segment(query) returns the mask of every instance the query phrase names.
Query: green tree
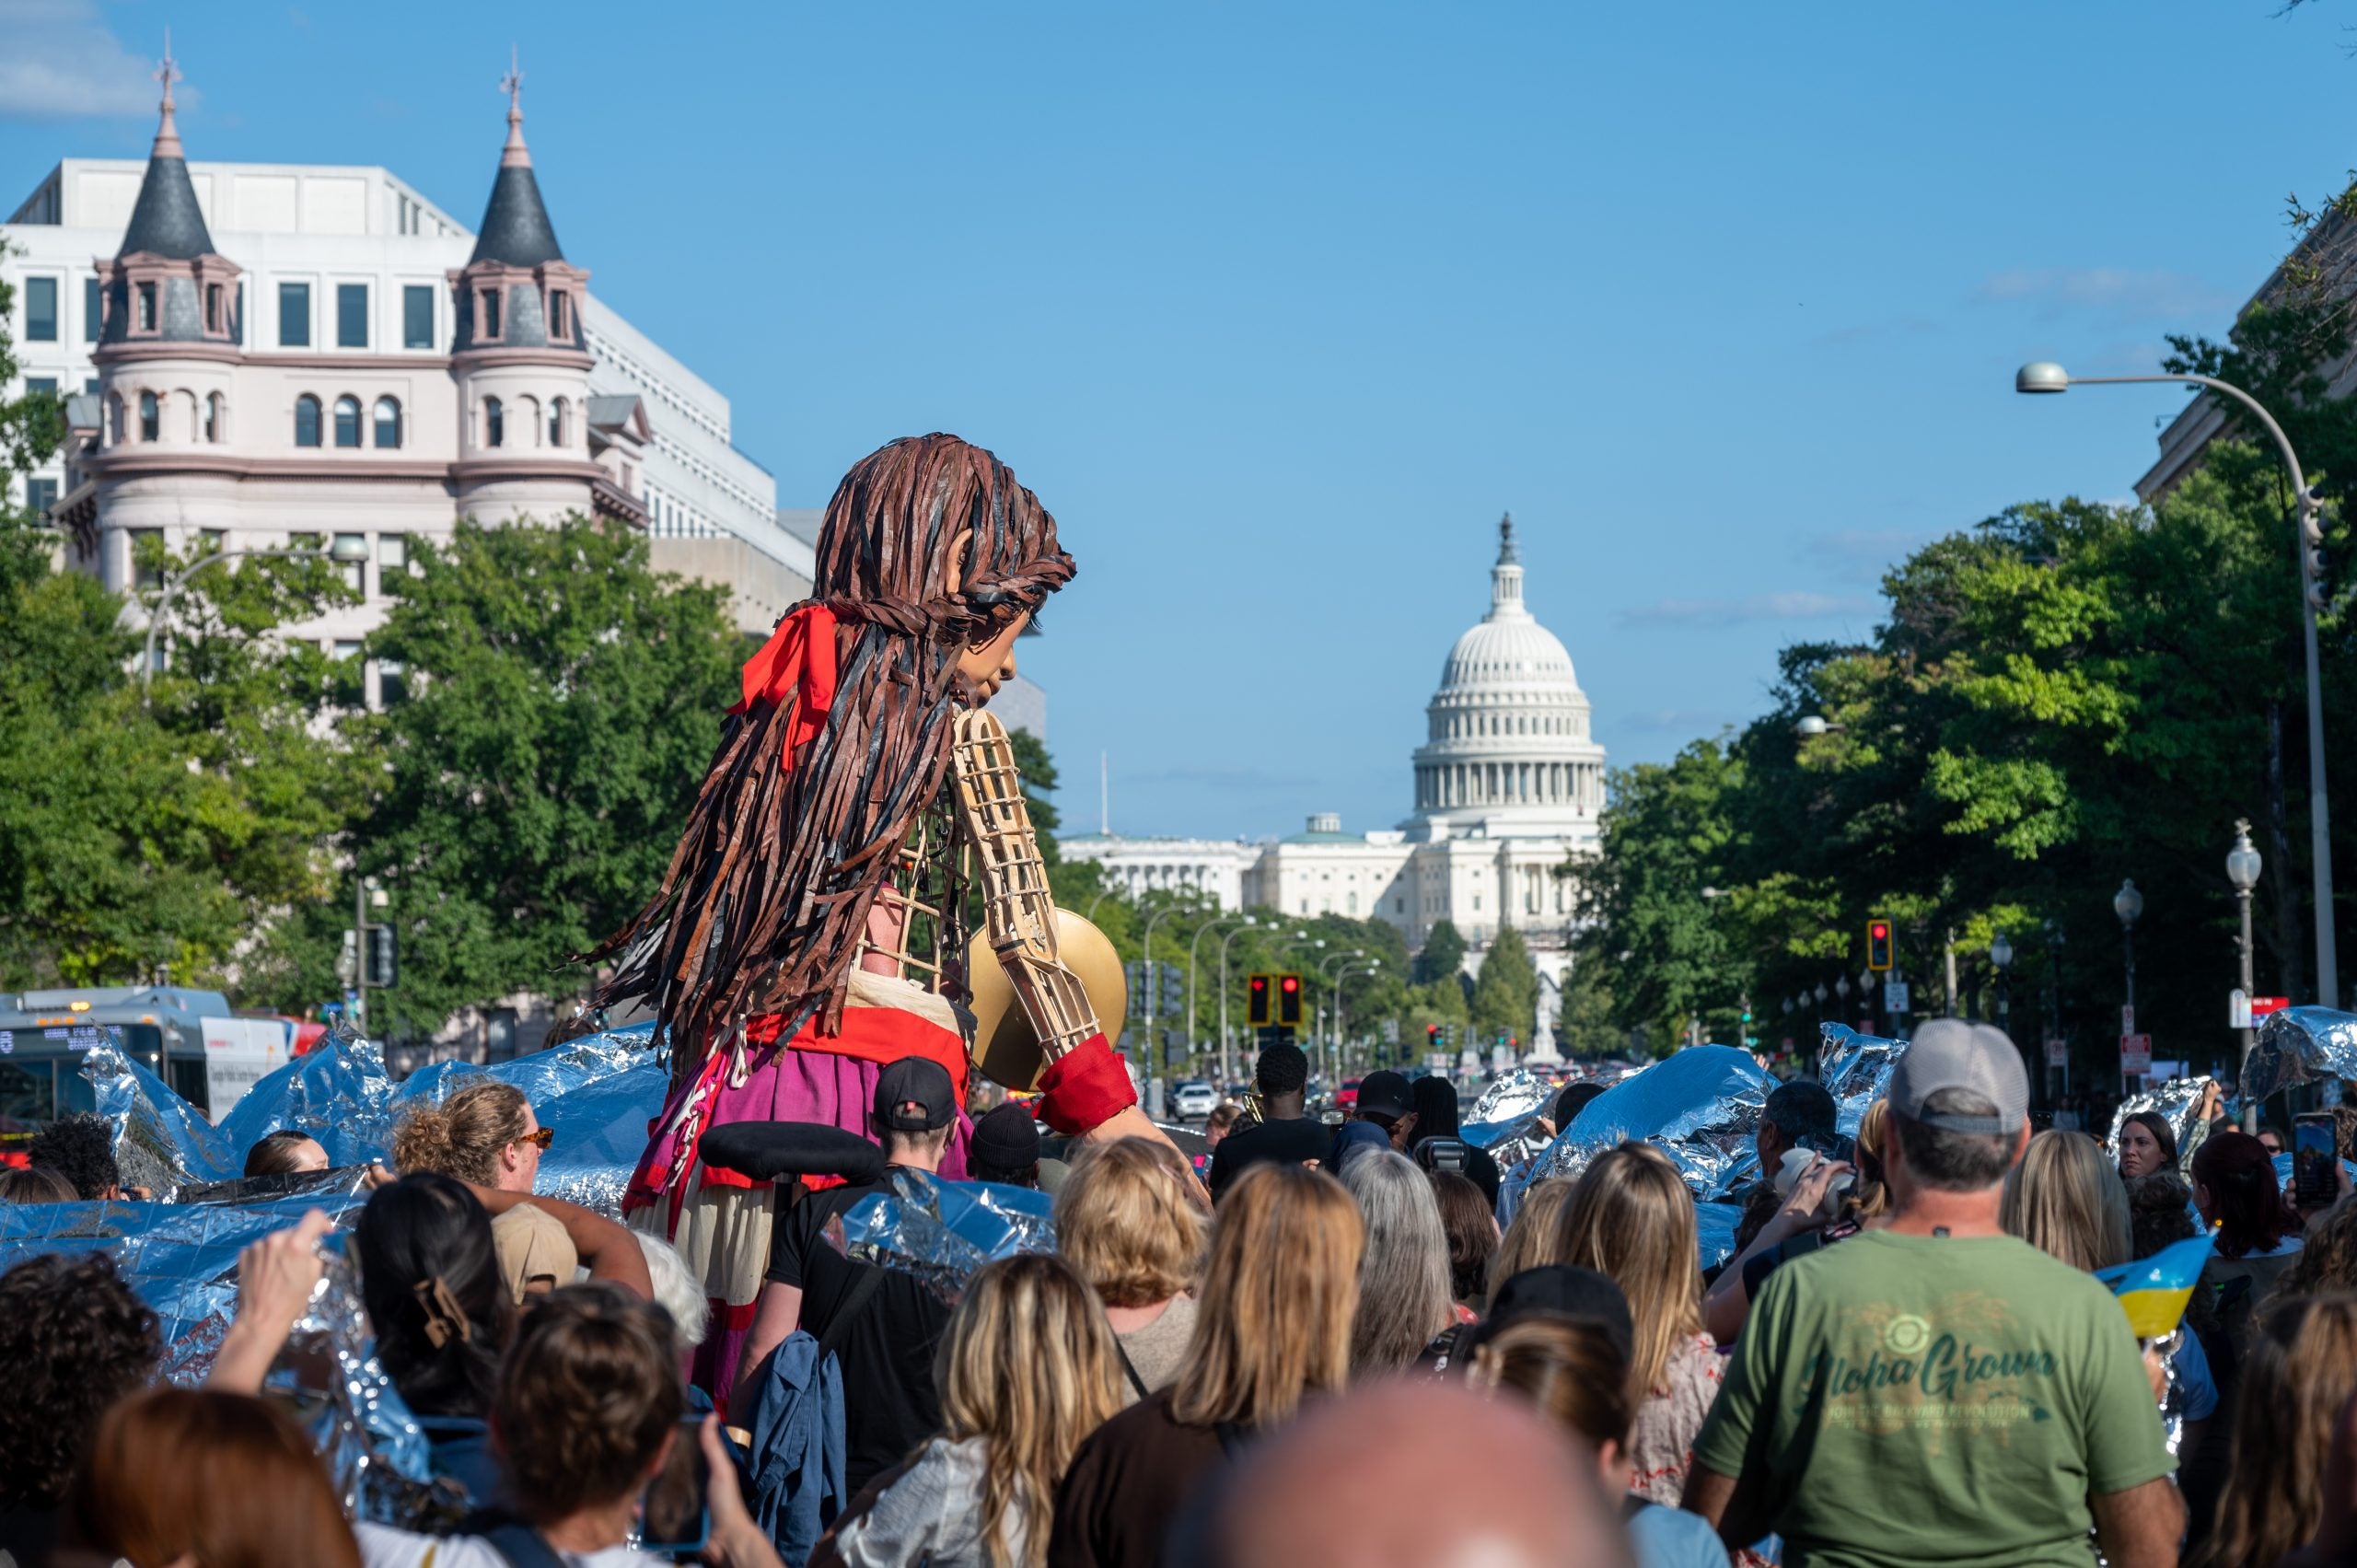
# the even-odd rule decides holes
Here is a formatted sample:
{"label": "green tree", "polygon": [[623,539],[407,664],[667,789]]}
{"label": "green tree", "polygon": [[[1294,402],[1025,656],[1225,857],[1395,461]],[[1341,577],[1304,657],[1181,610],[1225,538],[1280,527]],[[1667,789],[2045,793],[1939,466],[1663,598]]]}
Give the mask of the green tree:
{"label": "green tree", "polygon": [[1629,1031],[1614,1023],[1612,996],[1602,964],[1576,960],[1565,970],[1556,1028],[1558,1048],[1564,1056],[1574,1059],[1594,1059],[1622,1054],[1629,1049]]}
{"label": "green tree", "polygon": [[[433,1028],[458,1009],[517,993],[578,994],[589,978],[566,961],[620,925],[656,888],[709,762],[747,646],[726,618],[725,590],[652,572],[644,541],[623,527],[573,515],[552,524],[487,528],[463,521],[446,546],[417,545],[412,575],[394,581],[387,621],[367,641],[370,656],[400,661],[407,669],[408,699],[352,724],[385,761],[385,787],[355,837],[361,866],[387,888],[403,953],[401,984],[384,999],[393,1016],[413,1027]],[[333,952],[314,949],[308,981]]]}
{"label": "green tree", "polygon": [[1091,861],[1068,862],[1062,857],[1056,836],[1062,819],[1052,798],[1060,784],[1059,773],[1044,740],[1025,729],[1011,730],[1009,738],[1054,899],[1059,906],[1086,913],[1106,889],[1102,867]]}
{"label": "green tree", "polygon": [[1427,933],[1424,944],[1414,960],[1413,979],[1421,984],[1442,979],[1455,980],[1460,975],[1464,959],[1469,949],[1465,938],[1452,922],[1445,918],[1434,923]]}
{"label": "green tree", "polygon": [[[211,568],[180,597],[165,644],[172,661],[145,692],[134,677],[143,638],[126,626],[128,606],[87,573],[57,569],[64,542],[15,505],[0,500],[0,985],[127,983],[168,973],[189,983],[235,984],[287,912],[318,897],[353,776],[321,726],[323,660],[270,635],[284,620],[309,618],[342,593],[341,586],[306,563],[250,563],[244,571]],[[55,400],[34,394],[0,406],[0,471],[18,476],[53,455],[60,428]],[[0,285],[0,386],[17,373],[6,334],[8,290]],[[149,553],[142,564],[179,569],[188,563]]]}
{"label": "green tree", "polygon": [[1525,939],[1515,927],[1503,925],[1484,953],[1471,999],[1471,1022],[1478,1038],[1486,1041],[1504,1033],[1527,1046],[1531,1040],[1536,1016],[1537,977]]}
{"label": "green tree", "polygon": [[1705,888],[1724,889],[1739,834],[1735,814],[1745,771],[1726,739],[1690,742],[1667,764],[1646,763],[1613,773],[1609,804],[1599,820],[1599,854],[1568,861],[1562,873],[1571,880],[1580,924],[1573,955],[1574,969],[1592,967],[1613,974],[1608,1016],[1622,1030],[1641,1028],[1664,1043],[1680,1037],[1689,1017],[1708,1010],[1732,1010],[1748,977],[1722,902],[1703,896]]}

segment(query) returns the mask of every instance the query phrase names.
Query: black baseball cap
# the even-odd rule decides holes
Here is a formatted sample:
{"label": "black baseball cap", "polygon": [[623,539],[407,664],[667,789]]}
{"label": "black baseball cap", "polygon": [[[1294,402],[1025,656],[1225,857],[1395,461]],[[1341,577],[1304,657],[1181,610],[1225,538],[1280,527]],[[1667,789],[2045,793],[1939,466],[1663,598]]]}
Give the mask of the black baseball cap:
{"label": "black baseball cap", "polygon": [[1356,1103],[1360,1115],[1377,1114],[1396,1119],[1409,1113],[1413,1109],[1410,1085],[1404,1075],[1395,1071],[1379,1070],[1366,1075],[1360,1084]]}
{"label": "black baseball cap", "polygon": [[930,1058],[911,1055],[896,1060],[884,1068],[876,1085],[873,1109],[877,1122],[886,1129],[903,1132],[930,1132],[949,1126],[955,1119],[955,1090],[947,1070]]}

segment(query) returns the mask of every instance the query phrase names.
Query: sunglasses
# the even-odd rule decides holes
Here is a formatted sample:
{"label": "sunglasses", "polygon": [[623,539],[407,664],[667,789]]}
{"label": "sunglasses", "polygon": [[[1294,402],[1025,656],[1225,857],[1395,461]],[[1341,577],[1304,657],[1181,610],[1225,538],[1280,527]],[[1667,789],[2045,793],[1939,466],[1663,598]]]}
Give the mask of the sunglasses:
{"label": "sunglasses", "polygon": [[547,1151],[552,1143],[554,1135],[553,1128],[543,1126],[534,1132],[522,1136],[517,1142],[532,1144],[543,1152]]}

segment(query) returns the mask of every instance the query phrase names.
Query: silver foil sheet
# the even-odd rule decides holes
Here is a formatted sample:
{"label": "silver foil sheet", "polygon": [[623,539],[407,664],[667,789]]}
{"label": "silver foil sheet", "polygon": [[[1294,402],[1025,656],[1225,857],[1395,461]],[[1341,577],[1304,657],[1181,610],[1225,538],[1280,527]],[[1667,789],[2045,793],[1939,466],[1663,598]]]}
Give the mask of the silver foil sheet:
{"label": "silver foil sheet", "polygon": [[166,1086],[155,1074],[110,1042],[94,1046],[84,1056],[78,1071],[94,1087],[97,1114],[114,1122],[114,1150],[123,1186],[144,1189],[157,1201],[170,1201],[185,1187],[234,1178],[242,1171],[242,1145],[235,1144],[192,1105]]}
{"label": "silver foil sheet", "polygon": [[2146,1111],[2157,1111],[2170,1127],[2175,1139],[2180,1172],[2189,1172],[2194,1153],[2209,1135],[2210,1124],[2199,1114],[2202,1095],[2215,1081],[2206,1076],[2168,1080],[2153,1088],[2122,1098],[2107,1135],[2106,1146],[2117,1161],[2119,1133],[2129,1116]]}
{"label": "silver foil sheet", "polygon": [[[247,1246],[296,1225],[308,1209],[322,1209],[343,1227],[356,1214],[364,1195],[328,1187],[244,1205],[150,1202],[0,1205],[0,1272],[38,1254],[110,1252],[126,1279],[158,1317],[165,1349],[159,1374],[168,1381],[194,1385],[209,1373],[236,1309],[238,1257]],[[330,1369],[307,1379],[284,1366],[272,1376],[273,1389],[292,1396],[329,1461],[347,1509],[362,1518],[403,1523],[425,1516],[426,1447],[418,1427],[377,1363],[354,1279],[337,1236],[324,1242],[328,1270],[305,1318],[296,1324],[286,1364]]]}
{"label": "silver foil sheet", "polygon": [[1817,1077],[1837,1103],[1837,1131],[1853,1137],[1867,1109],[1887,1093],[1891,1074],[1909,1043],[1902,1040],[1862,1033],[1836,1021],[1821,1024]]}
{"label": "silver foil sheet", "polygon": [[[1753,1138],[1772,1081],[1746,1051],[1713,1045],[1685,1049],[1621,1082],[1589,1102],[1538,1157],[1506,1178],[1514,1204],[1530,1182],[1552,1177],[1577,1177],[1597,1153],[1629,1139],[1656,1144],[1673,1160],[1699,1202],[1720,1202],[1758,1177]],[[1500,1214],[1511,1216],[1508,1191],[1501,1191]]]}
{"label": "silver foil sheet", "polygon": [[1519,1066],[1493,1079],[1460,1126],[1462,1140],[1488,1151],[1504,1172],[1527,1162],[1543,1150],[1552,1134],[1540,1123],[1560,1092],[1554,1084]]}
{"label": "silver foil sheet", "polygon": [[2263,1019],[2241,1070],[2239,1085],[2244,1099],[2260,1102],[2284,1089],[2332,1078],[2357,1079],[2357,1015],[2321,1006],[2300,1006],[2279,1010]]}
{"label": "silver foil sheet", "polygon": [[828,1237],[844,1255],[913,1275],[946,1300],[955,1303],[973,1273],[987,1262],[1020,1253],[1055,1251],[1050,1195],[1037,1191],[992,1183],[946,1180],[925,1173],[896,1168],[890,1175],[890,1191],[868,1194],[829,1225]]}

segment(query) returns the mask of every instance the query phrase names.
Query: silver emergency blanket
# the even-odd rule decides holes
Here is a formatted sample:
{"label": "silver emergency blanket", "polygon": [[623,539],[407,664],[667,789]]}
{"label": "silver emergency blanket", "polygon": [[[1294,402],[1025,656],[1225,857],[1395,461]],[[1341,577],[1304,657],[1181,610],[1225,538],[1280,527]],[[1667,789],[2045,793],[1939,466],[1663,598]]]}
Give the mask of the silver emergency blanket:
{"label": "silver emergency blanket", "polygon": [[2147,1111],[2158,1112],[2170,1128],[2177,1149],[2180,1171],[2189,1172],[2193,1154],[2210,1134],[2210,1123],[2199,1114],[2203,1094],[2215,1084],[2212,1078],[2205,1076],[2167,1080],[2154,1087],[2125,1097],[2119,1105],[2106,1139],[2106,1146],[2117,1160],[2120,1131],[2130,1116]]}
{"label": "silver emergency blanket", "polygon": [[[168,1378],[194,1383],[208,1372],[235,1308],[237,1260],[243,1248],[320,1208],[347,1228],[364,1201],[366,1163],[387,1157],[392,1129],[406,1105],[436,1102],[483,1076],[516,1084],[556,1137],[541,1163],[539,1191],[619,1216],[621,1192],[668,1089],[668,1074],[650,1051],[651,1025],[590,1036],[489,1069],[443,1063],[394,1086],[376,1044],[343,1030],[256,1084],[217,1127],[113,1044],[94,1047],[81,1067],[95,1087],[98,1112],[112,1121],[122,1179],[170,1202],[0,1206],[0,1271],[39,1252],[107,1249],[162,1321]],[[305,1409],[349,1509],[358,1517],[411,1525],[451,1518],[452,1498],[427,1484],[424,1438],[376,1363],[364,1310],[334,1236],[328,1275],[272,1381]],[[296,1177],[243,1178],[243,1152],[267,1132],[297,1129],[322,1143],[335,1169]],[[309,1386],[294,1391],[292,1365],[303,1366]]]}
{"label": "silver emergency blanket", "polygon": [[[1623,1081],[1589,1102],[1534,1161],[1507,1179],[1515,1202],[1531,1182],[1555,1177],[1577,1177],[1598,1152],[1629,1139],[1658,1144],[1678,1167],[1698,1202],[1720,1202],[1758,1176],[1753,1139],[1772,1081],[1746,1051],[1710,1044],[1683,1050]],[[1510,1215],[1512,1207],[1502,1191],[1501,1212]]]}
{"label": "silver emergency blanket", "polygon": [[[168,1380],[193,1385],[208,1373],[236,1308],[238,1258],[245,1247],[296,1224],[306,1211],[319,1207],[344,1224],[363,1201],[358,1192],[321,1190],[242,1205],[122,1202],[0,1205],[0,1272],[38,1254],[106,1251],[157,1317],[165,1349],[160,1373]],[[376,1362],[350,1267],[331,1237],[327,1276],[290,1342],[312,1350],[310,1361],[332,1370],[301,1405],[349,1509],[364,1519],[414,1520],[427,1473],[424,1437]]]}
{"label": "silver emergency blanket", "polygon": [[828,1226],[828,1239],[848,1257],[911,1274],[946,1300],[955,1304],[973,1273],[986,1263],[1020,1253],[1055,1251],[1050,1195],[1037,1191],[994,1183],[954,1181],[910,1169],[892,1170],[888,1190],[865,1196]]}
{"label": "silver emergency blanket", "polygon": [[241,1172],[241,1145],[232,1145],[194,1107],[167,1086],[154,1073],[110,1041],[89,1049],[78,1071],[94,1086],[97,1114],[114,1122],[114,1151],[123,1186],[144,1189],[157,1201],[170,1202],[185,1185],[226,1179]]}
{"label": "silver emergency blanket", "polygon": [[435,1063],[395,1086],[376,1044],[348,1033],[327,1036],[312,1051],[260,1080],[216,1129],[150,1072],[110,1045],[92,1049],[81,1069],[96,1088],[99,1113],[115,1122],[116,1152],[126,1183],[145,1186],[159,1199],[194,1197],[201,1189],[240,1179],[245,1150],[269,1132],[292,1128],[319,1140],[335,1167],[359,1167],[389,1157],[392,1129],[408,1105],[439,1103],[468,1084],[486,1078],[513,1084],[527,1096],[540,1124],[556,1134],[541,1162],[538,1191],[620,1217],[621,1194],[668,1088],[668,1074],[650,1051],[651,1023],[586,1037],[485,1069],[456,1061]]}
{"label": "silver emergency blanket", "polygon": [[1836,1102],[1838,1132],[1854,1137],[1868,1107],[1887,1093],[1891,1072],[1909,1044],[1906,1040],[1862,1033],[1836,1021],[1821,1024],[1817,1077]]}
{"label": "silver emergency blanket", "polygon": [[1502,1170],[1511,1170],[1541,1152],[1552,1135],[1540,1121],[1548,1114],[1560,1092],[1555,1085],[1522,1067],[1515,1067],[1492,1081],[1459,1128],[1464,1142],[1489,1151]]}
{"label": "silver emergency blanket", "polygon": [[2357,1079],[2357,1015],[2321,1006],[2300,1006],[2279,1010],[2264,1018],[2240,1073],[2239,1087],[2246,1101],[2262,1101],[2283,1089],[2332,1078]]}

